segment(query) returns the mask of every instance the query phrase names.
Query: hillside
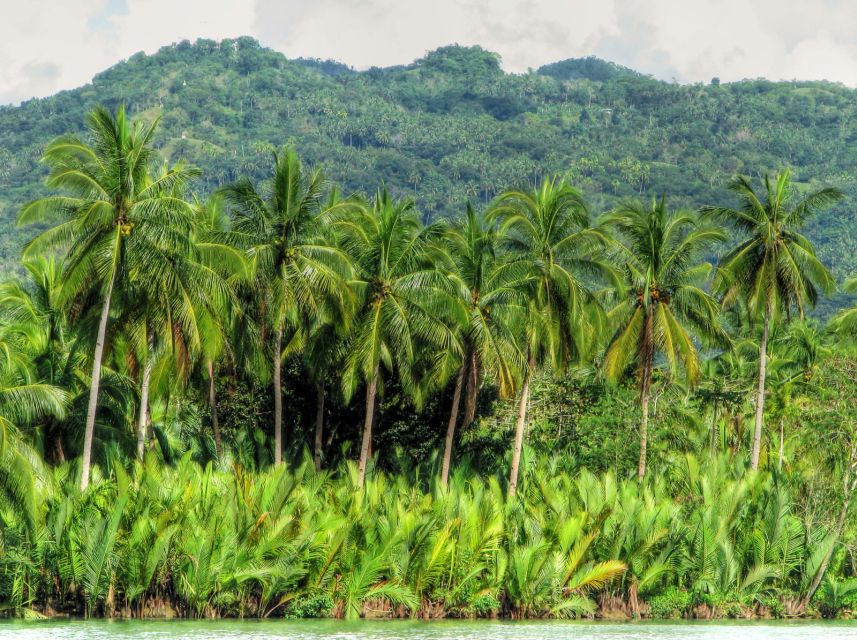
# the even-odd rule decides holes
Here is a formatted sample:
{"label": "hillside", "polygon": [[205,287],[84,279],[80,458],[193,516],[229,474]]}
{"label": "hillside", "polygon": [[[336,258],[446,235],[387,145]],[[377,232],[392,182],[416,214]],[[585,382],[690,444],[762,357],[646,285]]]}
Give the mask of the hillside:
{"label": "hillside", "polygon": [[91,85],[0,110],[0,265],[10,270],[31,230],[14,228],[14,217],[21,204],[44,191],[39,155],[44,144],[57,134],[81,129],[85,112],[99,102],[112,107],[124,100],[131,112],[144,118],[162,117],[158,147],[171,162],[182,158],[205,169],[197,190],[204,193],[241,175],[262,176],[269,168],[268,144],[295,143],[305,158],[321,165],[346,190],[372,191],[381,177],[393,191],[414,193],[425,216],[454,215],[467,198],[483,203],[507,186],[533,181],[548,173],[564,173],[585,190],[596,209],[608,207],[617,197],[668,193],[675,203],[692,206],[729,200],[723,184],[735,172],[753,174],[790,165],[800,185],[835,184],[850,196],[809,230],[838,277],[857,271],[857,218],[853,206],[856,189],[857,91],[829,83],[751,81],[689,85],[669,84],[594,58],[557,62],[525,75],[504,74],[496,55],[478,48],[444,47],[409,65],[357,72],[339,63],[288,59],[248,38],[219,42],[203,40],[166,47],[153,55],[138,54],[96,76]]}

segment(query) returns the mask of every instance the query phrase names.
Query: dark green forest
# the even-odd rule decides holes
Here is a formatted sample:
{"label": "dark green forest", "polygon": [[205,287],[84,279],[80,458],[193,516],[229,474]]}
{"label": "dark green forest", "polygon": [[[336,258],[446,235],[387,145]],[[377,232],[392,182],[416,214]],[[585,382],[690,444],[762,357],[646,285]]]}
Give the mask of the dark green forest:
{"label": "dark green forest", "polygon": [[[235,40],[182,42],[150,55],[139,53],[96,76],[91,85],[0,109],[0,264],[9,271],[18,261],[25,234],[12,228],[15,214],[23,203],[43,193],[46,169],[38,163],[43,148],[53,136],[81,129],[85,114],[98,103],[114,108],[123,101],[131,114],[145,119],[162,118],[156,144],[167,160],[184,159],[204,170],[196,191],[206,193],[241,176],[261,179],[267,167],[269,145],[297,144],[306,162],[320,166],[346,192],[373,192],[381,175],[393,195],[413,194],[424,217],[452,216],[466,199],[485,203],[509,186],[532,186],[548,175],[561,175],[583,190],[595,208],[605,209],[619,197],[669,193],[676,205],[696,206],[717,202],[729,178],[738,173],[754,175],[788,166],[799,188],[831,183],[853,197],[856,191],[857,91],[828,82],[772,82],[764,80],[686,85],[662,82],[595,58],[565,60],[521,75],[504,73],[497,55],[477,47],[444,47],[409,65],[357,72],[335,61],[290,60],[246,37]],[[811,224],[808,233],[839,279],[856,271],[857,217],[851,196]]]}

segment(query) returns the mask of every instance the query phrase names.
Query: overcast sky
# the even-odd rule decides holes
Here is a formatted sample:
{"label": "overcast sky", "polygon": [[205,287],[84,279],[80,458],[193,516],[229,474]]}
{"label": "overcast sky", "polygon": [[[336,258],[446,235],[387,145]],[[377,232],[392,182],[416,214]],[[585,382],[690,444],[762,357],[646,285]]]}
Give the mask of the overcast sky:
{"label": "overcast sky", "polygon": [[436,47],[452,43],[481,45],[502,55],[504,69],[517,72],[565,58],[596,55],[667,80],[685,82],[765,77],[773,79],[829,79],[857,87],[857,0],[567,0],[0,0],[0,105],[83,85],[96,73],[138,51],[155,52],[160,46],[184,39],[251,36],[291,57],[333,58],[358,68],[408,63]]}

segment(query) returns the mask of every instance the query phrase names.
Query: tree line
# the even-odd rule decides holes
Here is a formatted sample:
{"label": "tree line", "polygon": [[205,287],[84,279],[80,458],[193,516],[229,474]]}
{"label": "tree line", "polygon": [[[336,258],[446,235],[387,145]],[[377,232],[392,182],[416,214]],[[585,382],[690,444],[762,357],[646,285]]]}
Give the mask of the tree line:
{"label": "tree line", "polygon": [[[731,181],[729,204],[692,211],[671,208],[665,196],[647,203],[630,200],[597,216],[577,189],[561,178],[550,178],[533,188],[505,190],[481,211],[467,203],[459,220],[425,223],[411,198],[396,198],[382,185],[372,197],[341,194],[319,170],[306,167],[292,148],[272,152],[271,178],[259,183],[240,178],[203,202],[189,193],[198,169],[159,163],[151,143],[158,123],[131,122],[121,107],[114,113],[99,107],[87,117],[88,137],[59,136],[43,152],[54,194],[25,204],[17,222],[42,226],[23,252],[30,283],[6,282],[2,289],[3,386],[0,396],[4,443],[24,465],[30,441],[58,465],[66,461],[63,432],[72,422],[82,425],[80,456],[73,464],[80,493],[93,492],[93,451],[107,423],[135,433],[134,456],[151,471],[146,452],[169,449],[152,428],[152,407],[158,396],[179,402],[202,380],[216,460],[231,459],[218,419],[217,376],[243,371],[269,386],[273,402],[270,482],[284,481],[283,362],[296,361],[317,403],[311,455],[314,475],[325,465],[325,406],[331,395],[361,405],[353,488],[363,490],[381,453],[373,448],[379,398],[393,384],[417,407],[444,390],[449,401],[437,486],[450,486],[458,432],[474,423],[480,395],[489,387],[516,407],[505,493],[512,505],[519,490],[533,384],[540,375],[560,377],[587,368],[604,381],[635,385],[639,416],[638,481],[649,482],[649,426],[656,387],[707,388],[715,408],[728,405],[722,386],[743,366],[756,378],[747,470],[752,478],[761,465],[768,397],[780,405],[789,401],[769,386],[769,366],[777,367],[776,385],[808,384],[828,351],[843,352],[853,334],[857,312],[845,310],[825,329],[796,320],[837,285],[801,230],[811,217],[843,197],[834,187],[804,193],[793,186],[787,169],[756,183],[740,175]],[[846,408],[836,419],[843,434],[842,507],[827,539],[839,538],[845,529],[857,455]],[[803,609],[818,590],[836,545],[835,539],[804,573]],[[600,588],[633,564],[627,557],[606,560],[579,588]],[[123,508],[127,497],[121,452],[101,454]],[[367,578],[379,598],[417,610],[412,591],[396,593]],[[11,466],[2,476],[4,492],[21,503],[30,499]],[[585,540],[582,531],[558,541],[557,559]],[[98,575],[88,593],[103,603],[106,574]],[[544,611],[546,604],[510,605],[515,616]],[[561,591],[581,595],[570,583],[579,566],[568,567]],[[533,540],[521,562],[538,562],[539,546]],[[529,505],[549,499],[543,486],[541,498],[520,498]],[[771,340],[786,345],[771,359]],[[363,611],[345,599],[343,611]],[[784,459],[782,430],[778,465]]]}

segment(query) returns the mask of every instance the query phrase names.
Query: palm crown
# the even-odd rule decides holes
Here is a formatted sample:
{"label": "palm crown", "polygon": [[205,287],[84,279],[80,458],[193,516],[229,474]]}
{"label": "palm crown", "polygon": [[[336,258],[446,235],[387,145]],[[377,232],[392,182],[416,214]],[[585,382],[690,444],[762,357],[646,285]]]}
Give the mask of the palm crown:
{"label": "palm crown", "polygon": [[639,366],[642,405],[641,448],[638,474],[641,479],[645,474],[648,431],[648,403],[656,354],[664,356],[672,375],[682,368],[691,386],[699,379],[700,363],[696,341],[727,340],[718,323],[718,305],[703,288],[711,272],[711,264],[700,260],[702,256],[726,236],[721,229],[698,225],[695,216],[685,212],[669,212],[663,197],[647,207],[635,202],[627,203],[606,217],[605,223],[617,230],[623,242],[618,245],[624,283],[620,290],[625,292],[608,316],[617,329],[607,348],[603,365],[608,378],[618,379],[632,362]]}

